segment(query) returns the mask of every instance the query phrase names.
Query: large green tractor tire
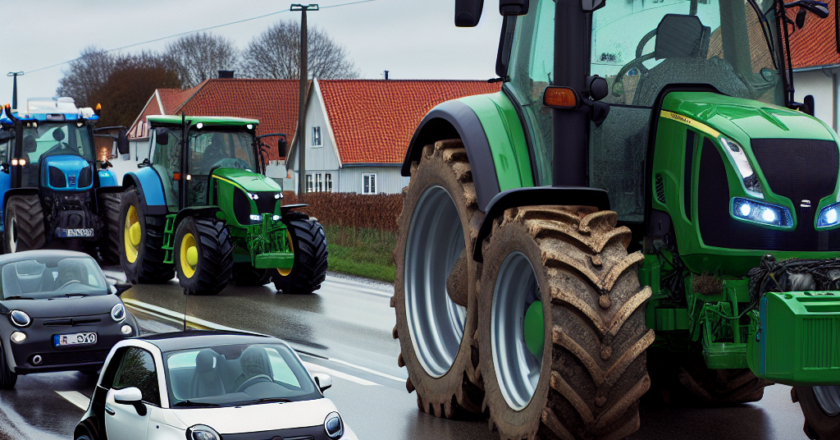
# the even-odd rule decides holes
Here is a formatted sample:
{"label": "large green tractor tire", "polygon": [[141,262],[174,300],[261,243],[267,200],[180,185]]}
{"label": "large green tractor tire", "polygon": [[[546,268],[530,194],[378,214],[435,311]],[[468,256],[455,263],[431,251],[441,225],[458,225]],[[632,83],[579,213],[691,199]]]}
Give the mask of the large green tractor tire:
{"label": "large green tractor tire", "polygon": [[249,263],[234,263],[232,273],[233,283],[239,286],[247,287],[262,286],[270,282],[274,271],[266,269],[258,269]]}
{"label": "large green tractor tire", "polygon": [[395,292],[391,302],[396,312],[396,324],[392,337],[399,339],[401,350],[397,365],[407,367],[408,377],[406,387],[409,392],[416,391],[419,409],[435,416],[448,418],[482,412],[481,404],[484,393],[478,368],[479,356],[475,335],[477,326],[476,287],[478,264],[466,256],[474,241],[483,215],[479,210],[471,170],[463,144],[460,140],[446,140],[424,147],[420,160],[411,164],[411,180],[404,192],[404,207],[399,219],[399,231],[394,257],[396,265]]}
{"label": "large green tractor tire", "polygon": [[791,390],[792,401],[799,403],[805,418],[804,431],[808,438],[814,440],[829,440],[840,439],[840,386],[832,385],[831,386],[795,387]]}
{"label": "large green tractor tire", "polygon": [[201,218],[189,217],[180,222],[176,230],[174,251],[177,273],[180,284],[186,295],[216,295],[231,282],[233,265],[233,251],[234,247],[229,232],[225,223],[214,218]]}
{"label": "large green tractor tire", "polygon": [[273,273],[273,281],[277,290],[286,293],[310,294],[320,288],[325,279],[328,265],[328,254],[326,236],[322,225],[303,213],[289,212],[283,219],[288,231],[294,255],[294,264],[290,270],[278,270]]}
{"label": "large green tractor tire", "polygon": [[164,236],[164,221],[162,217],[152,224],[144,214],[140,191],[135,187],[131,187],[123,193],[120,205],[119,222],[119,236],[118,240],[120,264],[127,277],[128,281],[134,284],[158,284],[170,281],[174,276],[174,265],[164,263],[165,252],[162,248]]}
{"label": "large green tractor tire", "polygon": [[99,202],[100,212],[106,227],[102,238],[99,243],[99,249],[100,255],[106,264],[120,264],[120,212],[122,192],[112,192],[99,195]]}
{"label": "large green tractor tire", "polygon": [[43,209],[38,195],[27,195],[11,196],[7,201],[4,217],[4,253],[11,253],[29,250],[42,249],[46,243],[46,225],[44,219]]}
{"label": "large green tractor tire", "polygon": [[489,240],[483,243],[483,262],[478,302],[480,367],[484,381],[491,426],[497,429],[502,439],[623,439],[640,427],[639,400],[650,387],[645,352],[655,339],[654,332],[645,326],[645,305],[651,294],[650,288],[639,286],[637,263],[644,259],[640,253],[626,254],[632,231],[625,227],[616,228],[617,214],[610,211],[593,212],[592,208],[567,209],[563,207],[540,206],[508,210],[495,223]]}

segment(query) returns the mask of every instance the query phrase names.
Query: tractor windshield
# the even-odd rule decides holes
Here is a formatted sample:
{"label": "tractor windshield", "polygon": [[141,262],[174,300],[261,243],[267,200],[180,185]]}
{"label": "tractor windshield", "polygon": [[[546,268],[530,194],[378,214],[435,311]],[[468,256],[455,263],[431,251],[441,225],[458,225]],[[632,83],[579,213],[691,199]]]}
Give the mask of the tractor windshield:
{"label": "tractor windshield", "polygon": [[36,127],[28,127],[24,129],[22,152],[31,164],[35,165],[39,163],[42,158],[50,155],[65,154],[78,155],[89,161],[94,161],[94,150],[90,135],[89,128],[85,123],[80,126],[77,122],[61,123],[46,123],[42,122]]}
{"label": "tractor windshield", "polygon": [[605,7],[593,13],[591,63],[591,73],[605,77],[610,84],[610,94],[604,101],[608,103],[651,107],[660,90],[668,84],[691,83],[706,83],[731,96],[758,100],[775,104],[783,104],[782,82],[773,46],[774,42],[775,18],[772,0],[655,0],[649,1],[630,0],[626,1],[608,1]]}
{"label": "tractor windshield", "polygon": [[211,129],[190,132],[189,153],[189,172],[190,176],[188,203],[191,206],[207,204],[209,177],[216,169],[225,168],[232,168],[255,172],[260,172],[253,150],[254,138],[252,134],[242,131],[215,131]]}

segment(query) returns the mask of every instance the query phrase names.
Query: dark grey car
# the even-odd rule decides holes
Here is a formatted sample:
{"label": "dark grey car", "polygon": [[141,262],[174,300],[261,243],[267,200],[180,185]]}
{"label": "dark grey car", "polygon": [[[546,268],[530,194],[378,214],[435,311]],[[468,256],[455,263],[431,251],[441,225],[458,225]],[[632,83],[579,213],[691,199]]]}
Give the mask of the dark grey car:
{"label": "dark grey car", "polygon": [[118,295],[128,286],[120,285],[119,289],[109,284],[95,260],[84,253],[67,251],[37,250],[4,255],[0,257],[0,388],[7,390],[15,386],[17,375],[43,372],[70,371],[96,372],[103,364],[112,346],[121,340],[138,335],[139,330],[135,319],[126,309]]}

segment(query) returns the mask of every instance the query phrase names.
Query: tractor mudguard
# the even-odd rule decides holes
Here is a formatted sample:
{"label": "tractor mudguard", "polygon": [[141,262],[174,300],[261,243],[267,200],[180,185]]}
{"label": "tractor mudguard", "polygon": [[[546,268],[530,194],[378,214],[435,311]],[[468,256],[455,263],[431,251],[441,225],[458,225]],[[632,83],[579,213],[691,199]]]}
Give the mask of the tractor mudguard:
{"label": "tractor mudguard", "polygon": [[483,262],[482,249],[481,243],[491,234],[494,219],[500,216],[508,209],[518,207],[544,205],[595,206],[600,210],[610,210],[610,204],[608,194],[605,190],[595,188],[577,187],[532,187],[528,188],[520,188],[508,190],[498,194],[491,200],[487,207],[486,213],[478,232],[473,251],[473,259],[477,262]]}
{"label": "tractor mudguard", "polygon": [[504,92],[493,94],[477,95],[446,102],[437,106],[426,115],[413,136],[401,169],[402,176],[410,176],[411,163],[419,159],[424,146],[440,140],[459,138],[463,142],[470,164],[480,211],[485,211],[492,198],[501,191],[534,186],[530,155],[521,122],[514,106]]}
{"label": "tractor mudguard", "polygon": [[216,213],[221,209],[216,206],[201,206],[199,207],[190,207],[182,209],[176,216],[173,227],[173,231],[177,229],[178,224],[186,217],[194,217],[198,218],[215,217]]}
{"label": "tractor mudguard", "polygon": [[285,217],[288,212],[294,209],[302,208],[308,206],[308,204],[291,204],[293,205],[289,205],[281,206],[281,217]]}
{"label": "tractor mudguard", "polygon": [[125,175],[123,179],[123,188],[127,188],[131,186],[136,186],[141,194],[141,200],[146,215],[164,215],[168,214],[168,210],[164,196],[163,188],[160,177],[154,169],[150,167],[144,167],[135,172],[130,172]]}
{"label": "tractor mudguard", "polygon": [[102,187],[118,187],[117,179],[115,174],[110,170],[98,170],[99,186]]}

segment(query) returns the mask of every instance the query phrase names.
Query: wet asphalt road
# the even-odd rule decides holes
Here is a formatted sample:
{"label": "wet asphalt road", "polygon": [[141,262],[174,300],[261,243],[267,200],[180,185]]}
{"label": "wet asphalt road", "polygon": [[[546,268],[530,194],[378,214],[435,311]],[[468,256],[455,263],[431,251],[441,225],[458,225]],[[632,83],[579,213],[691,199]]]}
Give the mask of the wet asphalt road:
{"label": "wet asphalt road", "polygon": [[[453,439],[473,440],[499,438],[489,432],[485,421],[450,421],[437,419],[417,411],[415,395],[406,393],[404,382],[407,373],[395,364],[400,345],[391,337],[395,314],[389,306],[390,286],[331,276],[318,293],[308,296],[277,294],[271,287],[247,288],[229,287],[215,297],[184,297],[175,280],[163,286],[137,286],[123,294],[123,299],[138,319],[144,332],[154,333],[180,329],[183,324],[182,315],[186,310],[191,328],[229,327],[270,334],[285,339],[297,349],[310,370],[319,370],[334,375],[334,387],[325,393],[337,406],[348,424],[362,440]],[[790,401],[790,387],[778,385],[768,388],[762,401],[733,408],[702,409],[661,407],[644,404],[641,409],[642,427],[631,439],[718,439],[723,440],[778,439],[805,439],[802,429],[803,418],[798,406]],[[20,377],[14,391],[0,391],[0,439],[70,439],[96,380],[79,373],[55,373]]]}

